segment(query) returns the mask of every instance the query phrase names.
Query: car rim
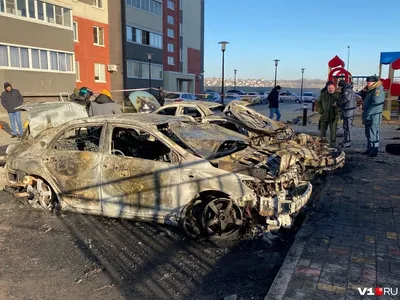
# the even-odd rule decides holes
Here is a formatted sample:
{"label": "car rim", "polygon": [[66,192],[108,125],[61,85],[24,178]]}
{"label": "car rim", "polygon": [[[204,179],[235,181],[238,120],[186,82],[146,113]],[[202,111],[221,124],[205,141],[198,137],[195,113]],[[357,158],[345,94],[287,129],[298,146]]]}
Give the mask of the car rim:
{"label": "car rim", "polygon": [[41,180],[38,180],[37,183],[37,188],[36,188],[39,194],[39,199],[38,199],[41,206],[46,209],[51,209],[52,207],[52,192],[50,187],[45,183]]}
{"label": "car rim", "polygon": [[242,212],[238,206],[229,199],[221,198],[210,200],[204,208],[202,216],[202,226],[210,236],[214,236],[222,238],[226,238],[233,235],[239,231],[243,224],[242,216]]}

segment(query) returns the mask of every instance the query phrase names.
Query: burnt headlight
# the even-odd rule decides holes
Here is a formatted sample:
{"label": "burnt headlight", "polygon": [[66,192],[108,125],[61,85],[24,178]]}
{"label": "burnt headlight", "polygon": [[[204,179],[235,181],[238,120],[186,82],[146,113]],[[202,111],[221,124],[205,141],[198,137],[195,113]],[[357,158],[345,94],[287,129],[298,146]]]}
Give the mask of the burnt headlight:
{"label": "burnt headlight", "polygon": [[280,169],[281,161],[280,157],[274,154],[269,157],[267,161],[267,166],[269,170],[271,175],[275,177],[279,175]]}

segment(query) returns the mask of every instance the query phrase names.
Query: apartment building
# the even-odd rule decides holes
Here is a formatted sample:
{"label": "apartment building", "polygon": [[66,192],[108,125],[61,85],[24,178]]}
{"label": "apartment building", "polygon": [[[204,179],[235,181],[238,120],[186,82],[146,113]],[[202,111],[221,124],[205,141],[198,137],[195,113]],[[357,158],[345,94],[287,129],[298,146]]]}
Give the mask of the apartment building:
{"label": "apartment building", "polygon": [[110,89],[111,85],[110,80],[110,72],[112,68],[109,63],[110,59],[109,42],[108,13],[108,2],[111,0],[72,0],[73,26],[73,34],[75,58],[76,82],[76,87],[80,87],[85,86],[89,87],[95,91],[100,91],[103,89]]}
{"label": "apartment building", "polygon": [[73,31],[72,2],[65,0],[52,1],[28,0],[0,0],[0,82],[8,81],[15,87],[19,89],[24,96],[51,95],[69,91],[74,87],[76,78],[75,73]]}
{"label": "apartment building", "polygon": [[[146,88],[150,86],[149,77],[152,87],[163,86],[165,90],[178,91],[199,92],[203,89],[204,49],[204,0],[121,0],[121,2],[109,7],[109,31],[122,34],[110,35],[110,63],[118,65],[118,71],[111,75],[111,86],[112,90],[119,89]],[[117,18],[119,13],[122,18]]]}

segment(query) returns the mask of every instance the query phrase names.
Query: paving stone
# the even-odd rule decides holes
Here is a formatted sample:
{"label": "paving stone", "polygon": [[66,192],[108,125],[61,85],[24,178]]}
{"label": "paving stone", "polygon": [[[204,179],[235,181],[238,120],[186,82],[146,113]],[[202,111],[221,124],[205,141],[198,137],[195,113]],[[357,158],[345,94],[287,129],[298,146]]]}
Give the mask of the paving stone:
{"label": "paving stone", "polygon": [[[363,297],[358,293],[358,288],[373,288],[377,286],[388,287],[398,287],[400,275],[400,177],[398,170],[400,169],[400,157],[395,157],[380,153],[378,159],[368,161],[364,156],[351,154],[352,161],[348,161],[350,173],[327,176],[331,186],[325,197],[321,198],[316,211],[311,220],[316,229],[308,240],[299,262],[290,288],[291,292],[284,296],[296,299],[369,299],[367,295]],[[362,131],[359,131],[363,141],[359,143],[361,151],[364,147],[365,143]],[[387,132],[393,133],[391,127],[387,127]],[[378,161],[388,162],[390,164],[383,164]]]}

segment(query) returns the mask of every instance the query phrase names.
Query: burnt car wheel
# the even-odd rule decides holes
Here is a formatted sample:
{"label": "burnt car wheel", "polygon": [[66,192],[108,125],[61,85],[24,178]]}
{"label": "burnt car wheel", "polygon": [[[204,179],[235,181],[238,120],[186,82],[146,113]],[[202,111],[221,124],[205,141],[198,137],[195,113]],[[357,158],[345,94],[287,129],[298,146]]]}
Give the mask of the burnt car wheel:
{"label": "burnt car wheel", "polygon": [[200,226],[198,220],[198,215],[201,214],[202,210],[201,211],[202,206],[202,202],[199,198],[198,200],[196,200],[192,203],[185,206],[185,207],[182,211],[180,221],[180,225],[183,230],[187,236],[194,239],[199,237],[201,234]]}
{"label": "burnt car wheel", "polygon": [[29,177],[29,181],[27,188],[27,192],[31,193],[31,200],[27,201],[34,207],[39,207],[48,210],[52,210],[56,207],[55,194],[50,185],[43,180],[39,178]]}
{"label": "burnt car wheel", "polygon": [[201,219],[202,226],[204,230],[205,230],[209,237],[212,237],[224,239],[235,238],[239,235],[239,231],[243,224],[243,217],[241,209],[231,200],[226,198],[214,198],[209,201],[204,207]]}

